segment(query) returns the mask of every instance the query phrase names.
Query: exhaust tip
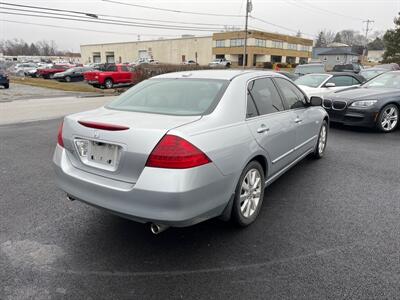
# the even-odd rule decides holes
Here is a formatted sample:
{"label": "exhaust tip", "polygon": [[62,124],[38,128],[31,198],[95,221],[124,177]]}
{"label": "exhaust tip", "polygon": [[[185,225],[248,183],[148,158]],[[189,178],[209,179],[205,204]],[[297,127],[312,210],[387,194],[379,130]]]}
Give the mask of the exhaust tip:
{"label": "exhaust tip", "polygon": [[169,228],[169,226],[163,225],[153,223],[150,225],[150,229],[152,233],[156,235],[164,231]]}
{"label": "exhaust tip", "polygon": [[77,200],[75,198],[68,194],[67,195],[67,199],[71,201]]}

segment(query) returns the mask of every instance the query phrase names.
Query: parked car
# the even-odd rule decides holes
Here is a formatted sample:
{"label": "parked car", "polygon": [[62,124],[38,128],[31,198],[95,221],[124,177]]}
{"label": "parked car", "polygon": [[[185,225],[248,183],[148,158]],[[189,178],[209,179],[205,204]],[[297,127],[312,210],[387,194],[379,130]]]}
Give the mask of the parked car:
{"label": "parked car", "polygon": [[376,67],[372,68],[367,68],[360,71],[359,75],[363,76],[366,80],[368,80],[381,74],[390,71],[387,69],[381,68],[377,68]]}
{"label": "parked car", "polygon": [[295,71],[294,69],[294,74],[300,77],[301,76],[308,74],[317,73],[323,73],[327,70],[325,70],[325,65],[323,64],[315,63],[313,64],[305,64],[296,66]]}
{"label": "parked car", "polygon": [[138,74],[138,73],[133,70],[126,65],[120,64],[109,64],[105,65],[103,70],[95,70],[84,73],[84,78],[87,83],[95,87],[99,87],[108,89],[112,88],[116,85],[121,84],[135,84]]}
{"label": "parked car", "polygon": [[331,73],[315,74],[309,74],[298,78],[295,82],[308,96],[308,97],[315,96],[323,97],[333,92],[352,87],[358,86],[362,83],[366,81],[364,77],[354,73],[338,72],[329,72]]}
{"label": "parked car", "polygon": [[196,61],[192,60],[187,60],[189,61],[185,61],[181,64],[186,65],[199,65]]}
{"label": "parked car", "polygon": [[352,63],[350,64],[339,64],[334,66],[332,71],[335,72],[348,72],[359,73],[363,68],[363,66],[361,64],[357,63]]}
{"label": "parked car", "polygon": [[141,82],[104,107],[94,110],[67,116],[60,127],[54,157],[57,184],[67,193],[69,198],[79,200],[141,223],[152,223],[152,233],[158,233],[170,226],[188,226],[218,216],[226,220],[231,218],[240,226],[247,226],[255,220],[260,211],[264,195],[264,188],[297,163],[310,154],[319,159],[324,155],[327,139],[329,119],[326,111],[321,107],[322,99],[317,97],[309,99],[295,84],[280,74],[265,71],[213,70],[172,73],[161,75]]}
{"label": "parked car", "polygon": [[45,79],[53,79],[54,75],[57,73],[63,72],[70,68],[72,66],[66,65],[53,65],[52,67],[42,68],[37,69],[37,73],[36,73],[38,77],[41,77]]}
{"label": "parked car", "polygon": [[223,66],[229,68],[231,65],[231,61],[227,60],[224,58],[219,58],[215,59],[211,62],[209,63],[209,67],[214,67]]}
{"label": "parked car", "polygon": [[59,81],[71,82],[72,81],[83,81],[84,79],[84,72],[94,71],[92,70],[94,69],[87,67],[76,67],[74,68],[70,68],[63,72],[61,72],[54,74],[53,79],[55,79]]}
{"label": "parked car", "polygon": [[5,71],[0,69],[0,86],[2,86],[6,89],[10,88],[9,87],[9,79],[8,75]]}
{"label": "parked car", "polygon": [[26,76],[30,70],[33,70],[37,68],[37,65],[33,63],[20,63],[22,64],[17,64],[14,69],[13,72],[16,76]]}
{"label": "parked car", "polygon": [[293,73],[285,71],[277,71],[277,73],[278,73],[285,76],[286,77],[294,81],[299,78],[299,76]]}
{"label": "parked car", "polygon": [[384,64],[376,65],[375,67],[381,68],[385,69],[389,71],[393,71],[400,70],[400,66],[396,63],[390,63],[388,64]]}
{"label": "parked car", "polygon": [[378,128],[381,132],[391,132],[397,128],[399,120],[400,98],[400,71],[390,71],[377,76],[357,88],[336,92],[324,99],[323,104],[330,116],[331,121],[353,126],[374,127]]}

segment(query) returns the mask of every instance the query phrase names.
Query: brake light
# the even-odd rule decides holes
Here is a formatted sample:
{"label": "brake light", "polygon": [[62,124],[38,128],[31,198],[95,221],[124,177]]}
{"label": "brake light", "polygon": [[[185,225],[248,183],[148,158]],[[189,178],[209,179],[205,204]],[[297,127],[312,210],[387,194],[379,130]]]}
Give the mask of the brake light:
{"label": "brake light", "polygon": [[63,126],[63,120],[60,125],[58,130],[57,141],[58,145],[59,145],[64,148],[63,135],[62,136]]}
{"label": "brake light", "polygon": [[149,157],[147,161],[146,166],[151,167],[161,168],[180,169],[191,168],[203,165],[211,162],[211,160],[199,149],[184,139],[180,137],[172,135],[165,135],[155,147]]}
{"label": "brake light", "polygon": [[128,130],[129,128],[129,127],[118,125],[103,123],[98,122],[82,121],[78,121],[78,123],[86,127],[91,128],[103,130],[112,131],[119,131]]}

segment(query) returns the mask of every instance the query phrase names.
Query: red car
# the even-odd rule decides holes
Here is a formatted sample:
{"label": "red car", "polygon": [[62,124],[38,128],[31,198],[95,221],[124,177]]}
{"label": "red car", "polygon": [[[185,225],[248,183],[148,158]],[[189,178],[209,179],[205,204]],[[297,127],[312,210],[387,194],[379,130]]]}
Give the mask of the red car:
{"label": "red car", "polygon": [[111,64],[105,66],[104,70],[98,70],[86,72],[84,74],[84,78],[87,83],[95,87],[107,88],[108,89],[113,88],[117,84],[134,84],[138,77],[138,73],[131,69],[127,65],[119,64]]}
{"label": "red car", "polygon": [[66,71],[68,69],[72,67],[69,65],[53,65],[52,67],[48,68],[43,68],[37,69],[37,75],[45,79],[52,79],[54,76],[54,74]]}

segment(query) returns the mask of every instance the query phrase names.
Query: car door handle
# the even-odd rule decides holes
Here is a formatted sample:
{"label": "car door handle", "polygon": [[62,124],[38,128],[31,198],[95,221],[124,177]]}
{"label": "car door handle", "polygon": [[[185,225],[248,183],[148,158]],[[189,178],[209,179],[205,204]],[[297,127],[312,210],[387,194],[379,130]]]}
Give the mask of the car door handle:
{"label": "car door handle", "polygon": [[300,123],[303,121],[301,120],[303,119],[297,118],[293,121],[296,123]]}
{"label": "car door handle", "polygon": [[261,133],[268,132],[270,129],[263,124],[257,129],[257,133]]}

